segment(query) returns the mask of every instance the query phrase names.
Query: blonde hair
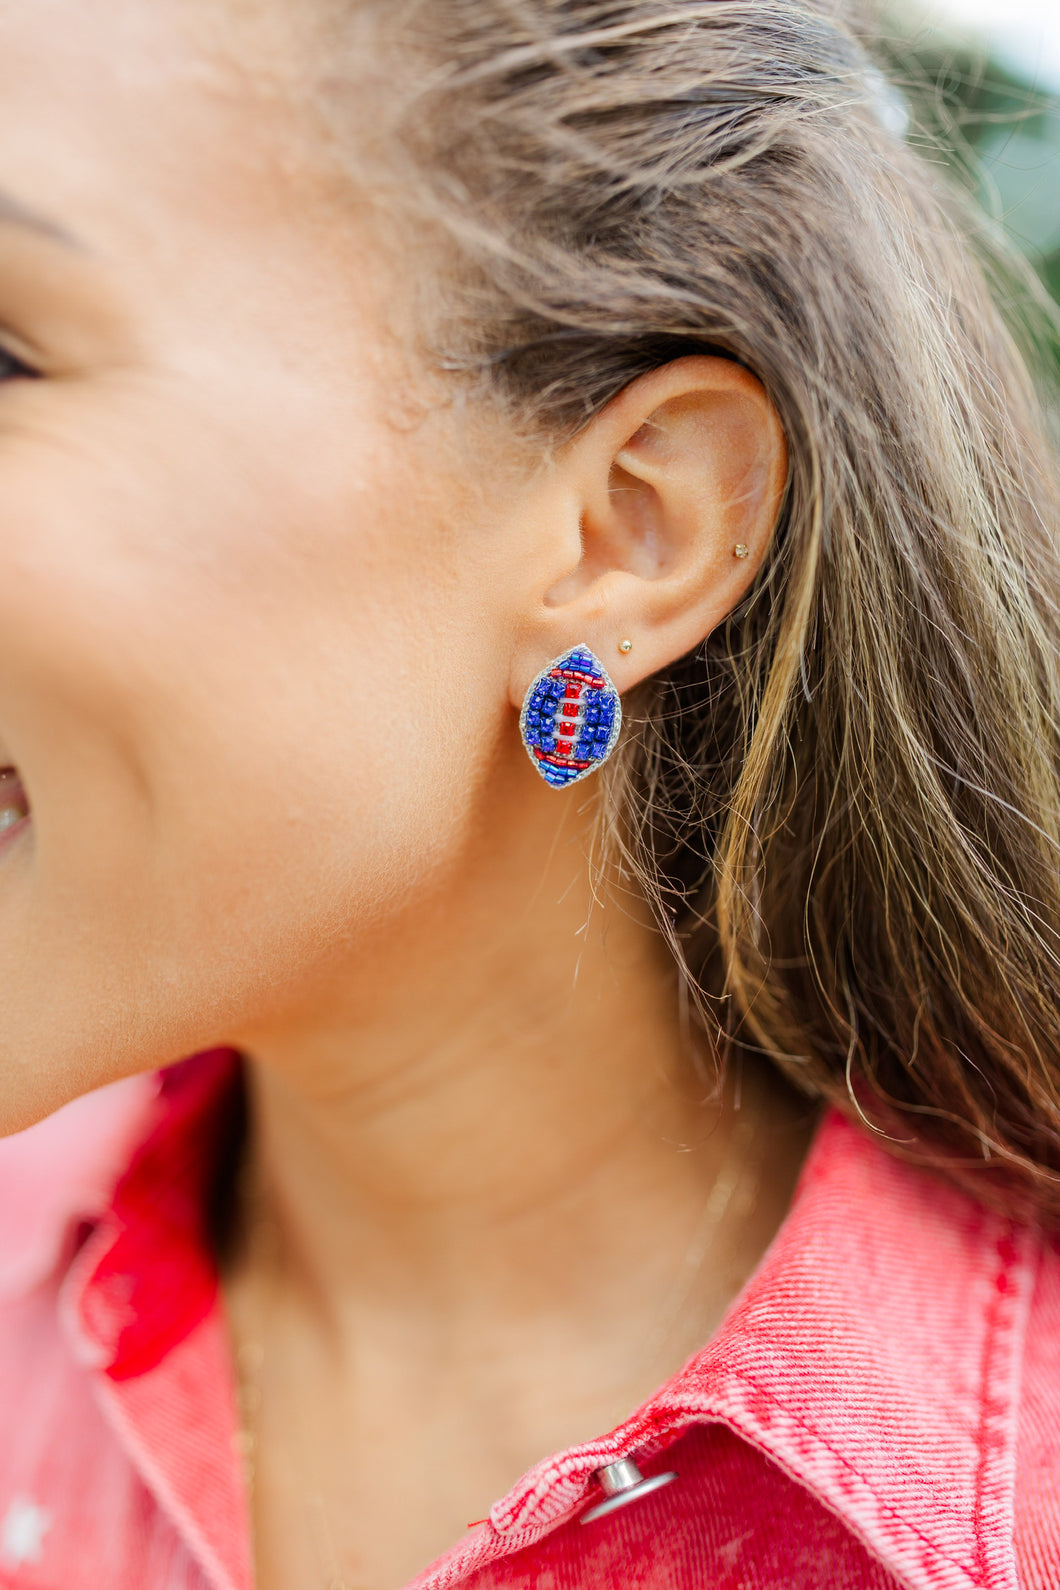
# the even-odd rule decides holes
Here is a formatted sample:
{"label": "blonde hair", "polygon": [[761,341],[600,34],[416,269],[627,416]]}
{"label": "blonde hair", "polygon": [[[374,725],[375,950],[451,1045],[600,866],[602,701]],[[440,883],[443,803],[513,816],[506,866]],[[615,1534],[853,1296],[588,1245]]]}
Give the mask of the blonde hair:
{"label": "blonde hair", "polygon": [[1030,280],[895,128],[895,104],[870,64],[849,7],[809,0],[386,0],[382,27],[418,85],[394,134],[418,176],[417,206],[453,248],[449,311],[436,334],[436,359],[544,435],[569,436],[636,374],[689,351],[720,351],[752,369],[773,396],[789,441],[791,479],[771,555],[748,599],[701,647],[646,683],[629,705],[637,726],[610,775],[618,838],[722,1044],[763,1049],[804,1088],[869,1121],[907,1154],[941,1161],[985,1196],[1060,1211],[1060,806],[1056,459],[1016,340],[1028,343]]}

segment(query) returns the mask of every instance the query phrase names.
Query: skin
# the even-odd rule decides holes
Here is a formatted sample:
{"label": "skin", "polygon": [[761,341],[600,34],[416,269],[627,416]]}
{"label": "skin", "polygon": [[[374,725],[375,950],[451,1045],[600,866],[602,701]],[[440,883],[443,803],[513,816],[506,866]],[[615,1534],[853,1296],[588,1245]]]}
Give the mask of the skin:
{"label": "skin", "polygon": [[776,518],[786,473],[785,443],[769,399],[750,374],[719,358],[684,359],[633,382],[576,439],[530,461],[499,419],[449,402],[413,357],[411,324],[368,207],[337,188],[308,111],[303,48],[273,17],[175,0],[5,0],[0,19],[0,270],[0,343],[9,355],[0,408],[0,765],[17,768],[32,813],[0,842],[0,1131],[18,1131],[85,1090],[221,1042],[247,1053],[253,1103],[252,1157],[270,1242],[248,1229],[225,1281],[234,1338],[262,1344],[256,1530],[259,1585],[274,1590],[319,1586],[326,1574],[304,1495],[321,1489],[341,1564],[369,1590],[399,1585],[455,1540],[535,1460],[614,1425],[712,1330],[784,1216],[809,1126],[776,1081],[744,1079],[744,1181],[676,1320],[659,1323],[733,1135],[733,1100],[703,1081],[681,1022],[673,972],[643,904],[589,864],[600,791],[589,781],[561,794],[541,783],[518,741],[517,710],[534,674],[574,642],[592,645],[623,692],[709,634],[754,579]]}

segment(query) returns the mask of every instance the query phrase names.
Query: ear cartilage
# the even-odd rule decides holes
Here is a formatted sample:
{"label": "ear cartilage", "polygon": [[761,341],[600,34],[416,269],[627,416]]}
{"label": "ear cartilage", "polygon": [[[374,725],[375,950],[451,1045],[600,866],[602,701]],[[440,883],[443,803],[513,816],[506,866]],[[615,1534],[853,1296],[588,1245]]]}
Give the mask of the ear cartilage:
{"label": "ear cartilage", "polygon": [[734,556],[741,560],[746,559],[749,555],[749,547],[743,543],[737,543],[733,550]]}
{"label": "ear cartilage", "polygon": [[578,645],[554,661],[536,677],[526,693],[520,719],[520,730],[529,758],[543,779],[553,788],[563,788],[597,770],[613,752],[621,730],[622,714],[619,694],[601,662],[587,646]]}

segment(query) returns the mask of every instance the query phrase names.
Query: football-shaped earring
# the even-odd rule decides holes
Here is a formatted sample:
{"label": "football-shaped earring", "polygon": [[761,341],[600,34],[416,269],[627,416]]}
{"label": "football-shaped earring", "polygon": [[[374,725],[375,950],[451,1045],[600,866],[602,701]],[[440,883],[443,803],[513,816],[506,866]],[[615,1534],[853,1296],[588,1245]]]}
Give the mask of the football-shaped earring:
{"label": "football-shaped earring", "polygon": [[619,694],[601,662],[586,645],[579,645],[557,658],[534,679],[525,696],[520,719],[520,730],[529,758],[545,782],[556,788],[566,787],[598,769],[611,754],[620,734],[622,715]]}

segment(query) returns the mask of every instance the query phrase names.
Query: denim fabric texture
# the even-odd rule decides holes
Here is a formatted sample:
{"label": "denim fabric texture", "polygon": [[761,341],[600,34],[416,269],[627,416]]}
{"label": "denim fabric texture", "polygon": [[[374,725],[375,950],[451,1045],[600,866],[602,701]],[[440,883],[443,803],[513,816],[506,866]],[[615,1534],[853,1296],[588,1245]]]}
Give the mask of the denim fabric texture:
{"label": "denim fabric texture", "polygon": [[[990,1214],[941,1180],[893,1160],[868,1134],[830,1113],[817,1133],[786,1222],[714,1338],[620,1427],[541,1462],[415,1582],[415,1590],[657,1590],[1057,1590],[1060,1585],[1060,1246],[1034,1230]],[[235,1086],[237,1058],[220,1050],[84,1098],[0,1148],[0,1588],[53,1590],[251,1590],[249,1528],[239,1460],[232,1365],[207,1234],[206,1195]],[[647,1474],[676,1468],[679,1481],[586,1527],[578,1517],[600,1494],[595,1471],[627,1455]]]}

